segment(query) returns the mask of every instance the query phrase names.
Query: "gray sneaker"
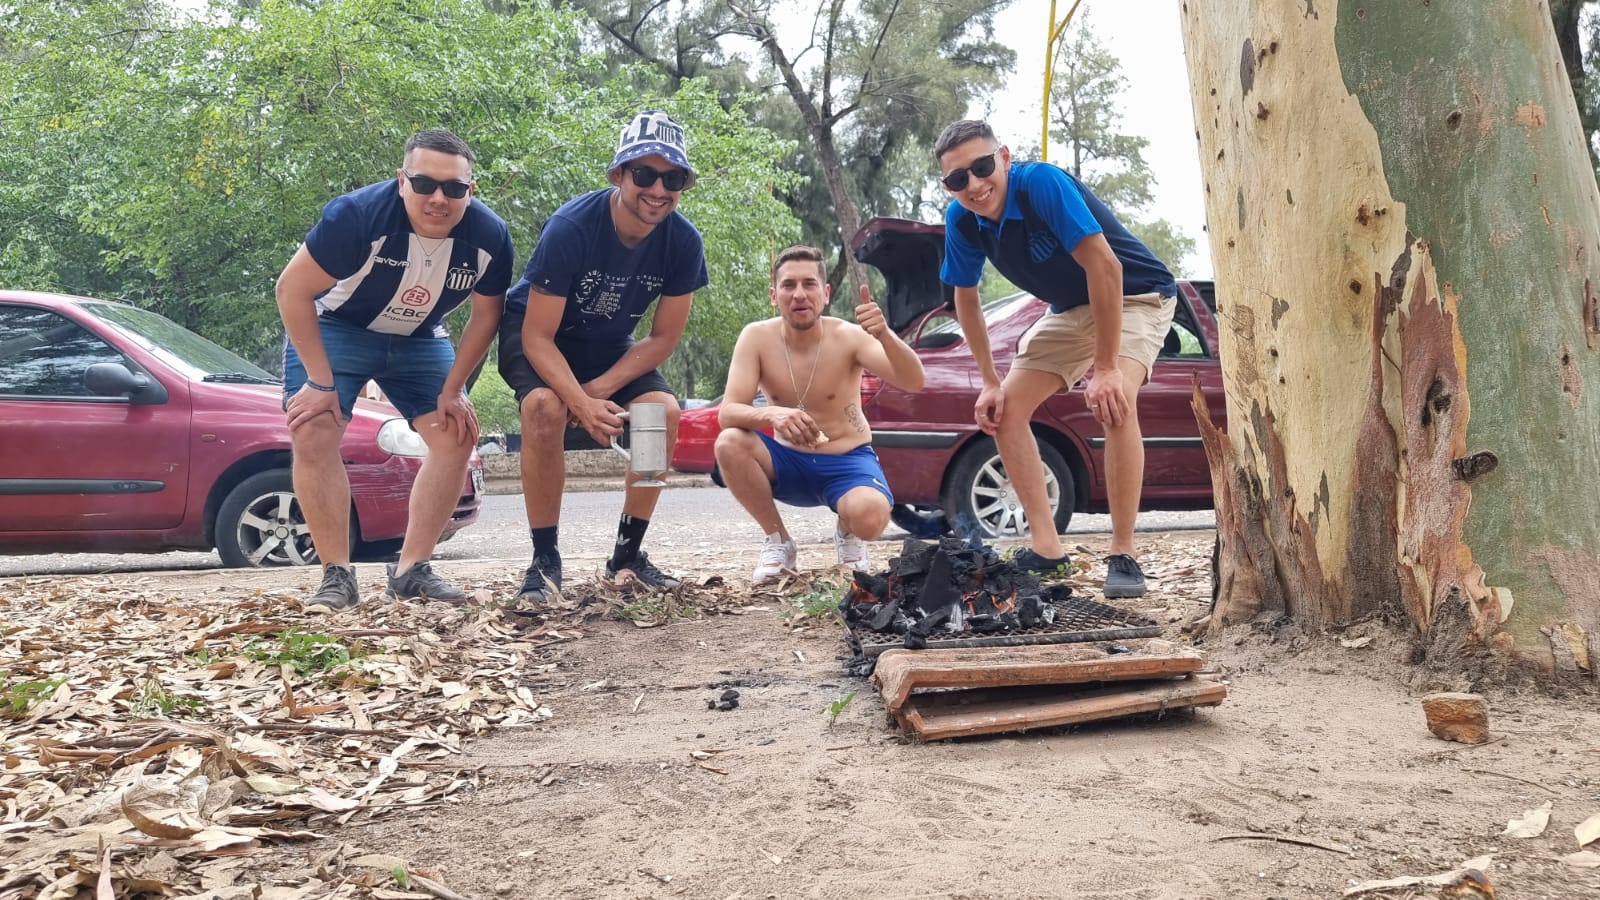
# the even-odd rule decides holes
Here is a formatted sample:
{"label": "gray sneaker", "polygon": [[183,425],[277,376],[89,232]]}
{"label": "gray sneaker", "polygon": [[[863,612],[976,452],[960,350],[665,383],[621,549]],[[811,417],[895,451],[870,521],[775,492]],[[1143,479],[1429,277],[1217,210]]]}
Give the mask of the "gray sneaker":
{"label": "gray sneaker", "polygon": [[356,608],[360,602],[360,593],[354,567],[334,564],[326,566],[320,587],[307,602],[305,609],[306,613],[321,614],[329,614],[347,611]]}
{"label": "gray sneaker", "polygon": [[515,598],[516,602],[529,604],[546,602],[549,598],[552,586],[555,591],[559,592],[562,580],[562,561],[559,553],[547,555],[536,555],[525,571],[522,584]]}
{"label": "gray sneaker", "polygon": [[1145,576],[1137,560],[1127,554],[1118,554],[1107,557],[1107,573],[1103,590],[1104,596],[1108,598],[1135,598],[1144,596],[1146,588]]}
{"label": "gray sneaker", "polygon": [[645,552],[640,551],[635,559],[619,567],[615,566],[612,561],[608,561],[605,568],[606,577],[613,582],[635,581],[657,590],[675,590],[681,587],[680,580],[663,572],[652,563]]}
{"label": "gray sneaker", "polygon": [[470,599],[470,595],[447,582],[432,570],[430,562],[421,562],[411,565],[404,574],[396,575],[396,563],[389,563],[387,567],[388,577],[387,595],[390,600],[436,600],[454,602],[463,602]]}

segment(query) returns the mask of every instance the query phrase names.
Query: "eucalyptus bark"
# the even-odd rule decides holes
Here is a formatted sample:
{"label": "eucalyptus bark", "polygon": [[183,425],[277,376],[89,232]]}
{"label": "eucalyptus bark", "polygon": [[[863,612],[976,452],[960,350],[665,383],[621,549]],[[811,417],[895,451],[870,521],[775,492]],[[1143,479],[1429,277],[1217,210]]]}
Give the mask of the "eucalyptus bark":
{"label": "eucalyptus bark", "polygon": [[1198,405],[1217,492],[1219,547],[1214,626],[1283,614],[1322,627],[1385,613],[1411,622],[1425,662],[1455,669],[1503,659],[1592,676],[1600,626],[1600,314],[1600,195],[1546,5],[1532,0],[1482,0],[1473,4],[1253,0],[1225,3],[1180,2],[1206,192],[1231,432],[1217,430]]}

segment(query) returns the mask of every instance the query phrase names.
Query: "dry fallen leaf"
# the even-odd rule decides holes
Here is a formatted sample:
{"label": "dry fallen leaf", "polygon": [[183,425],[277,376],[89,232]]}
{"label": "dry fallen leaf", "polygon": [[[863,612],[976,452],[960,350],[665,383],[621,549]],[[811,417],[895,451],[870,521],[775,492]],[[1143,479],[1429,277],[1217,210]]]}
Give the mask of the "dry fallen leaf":
{"label": "dry fallen leaf", "polygon": [[1362,882],[1354,885],[1343,892],[1342,896],[1348,897],[1360,894],[1400,887],[1425,886],[1445,886],[1457,881],[1469,870],[1488,872],[1492,866],[1492,856],[1485,855],[1468,860],[1458,867],[1446,872],[1425,876],[1411,876],[1375,881]]}
{"label": "dry fallen leaf", "polygon": [[1561,862],[1570,866],[1582,868],[1595,868],[1600,867],[1600,853],[1584,850],[1561,857]]}
{"label": "dry fallen leaf", "polygon": [[1600,814],[1595,814],[1575,827],[1574,831],[1580,849],[1600,837]]}
{"label": "dry fallen leaf", "polygon": [[1521,818],[1511,820],[1501,835],[1515,838],[1530,838],[1540,836],[1545,830],[1549,821],[1554,801],[1548,801],[1540,806],[1525,812]]}

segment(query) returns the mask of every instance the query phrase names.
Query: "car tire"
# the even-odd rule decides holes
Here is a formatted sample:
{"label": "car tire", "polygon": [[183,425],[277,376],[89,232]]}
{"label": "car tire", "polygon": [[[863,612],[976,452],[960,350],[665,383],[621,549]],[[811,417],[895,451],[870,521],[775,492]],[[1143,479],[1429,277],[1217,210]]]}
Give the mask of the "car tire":
{"label": "car tire", "polygon": [[931,510],[922,509],[906,504],[896,504],[891,511],[891,519],[893,523],[913,537],[924,539],[933,539],[941,537],[950,531],[949,521],[943,509]]}
{"label": "car tire", "polygon": [[[1014,495],[994,440],[986,435],[963,451],[952,467],[943,500],[946,517],[958,535],[974,530],[980,538],[1020,537],[1025,534],[1025,517]],[[1064,533],[1072,517],[1075,493],[1073,477],[1065,459],[1055,448],[1041,441],[1038,446],[1046,474],[1046,486],[1053,504],[1056,533]]]}
{"label": "car tire", "polygon": [[319,564],[318,556],[302,511],[294,493],[291,472],[287,469],[271,469],[248,477],[231,490],[220,506],[214,529],[216,547],[224,565],[230,567],[266,567]]}

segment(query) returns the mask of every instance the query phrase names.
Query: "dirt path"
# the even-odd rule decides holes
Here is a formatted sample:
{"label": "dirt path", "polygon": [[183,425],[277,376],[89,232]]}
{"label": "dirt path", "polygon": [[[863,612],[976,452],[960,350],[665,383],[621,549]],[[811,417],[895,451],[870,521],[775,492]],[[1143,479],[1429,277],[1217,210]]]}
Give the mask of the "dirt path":
{"label": "dirt path", "polygon": [[[1056,732],[916,746],[897,737],[867,684],[841,675],[839,631],[826,624],[793,633],[773,608],[649,630],[617,622],[566,649],[557,660],[558,681],[540,683],[556,716],[534,729],[496,736],[472,747],[471,762],[485,766],[485,788],[469,802],[370,826],[355,842],[439,869],[454,888],[474,896],[651,897],[966,897],[1289,898],[1337,896],[1353,882],[1445,871],[1476,855],[1493,853],[1500,896],[1565,898],[1600,895],[1600,876],[1556,861],[1576,849],[1572,826],[1600,810],[1593,697],[1490,696],[1500,741],[1474,749],[1438,741],[1425,729],[1416,696],[1398,683],[1399,642],[1374,627],[1368,645],[1348,650],[1333,636],[1279,638],[1242,632],[1206,645],[1233,682],[1230,699],[1213,711]],[[1165,621],[1203,613],[1210,593],[1202,573],[1169,577],[1146,608]],[[1210,537],[1190,534],[1152,540],[1169,571],[1209,557]],[[1551,826],[1543,837],[1515,841],[1498,837],[1511,818],[1553,800]],[[741,706],[725,713],[705,708],[726,684],[739,686]],[[857,696],[829,728],[828,705],[854,691]],[[1326,845],[1329,849],[1272,841],[1273,836]]]}
{"label": "dirt path", "polygon": [[[1600,722],[1592,693],[1557,698],[1503,688],[1489,694],[1497,741],[1475,748],[1435,740],[1424,727],[1417,692],[1404,685],[1404,641],[1372,624],[1329,635],[1240,630],[1201,645],[1231,681],[1228,701],[1213,710],[1066,730],[922,745],[898,737],[867,683],[843,675],[839,626],[815,618],[794,629],[799,597],[663,627],[640,628],[621,620],[585,623],[582,638],[548,648],[523,683],[554,716],[471,743],[449,765],[481,766],[481,786],[430,808],[395,809],[341,828],[324,819],[312,823],[332,839],[285,851],[301,866],[333,854],[386,853],[421,868],[467,897],[923,898],[1328,898],[1361,881],[1442,872],[1483,853],[1495,856],[1491,876],[1502,898],[1600,897],[1600,872],[1559,861],[1577,848],[1572,828],[1600,810]],[[1171,640],[1209,605],[1210,532],[1143,537],[1153,591],[1138,609],[1164,625]],[[315,572],[179,572],[117,579],[120,587],[191,595],[312,588]],[[656,561],[685,577],[746,579],[754,554],[661,549]],[[504,591],[520,562],[450,563],[450,575],[476,587]],[[1544,835],[1520,841],[1500,836],[1508,821],[1548,801],[1554,806]],[[568,559],[569,587],[595,574],[600,559]],[[713,712],[705,703],[730,685],[741,691],[738,709]],[[802,549],[803,564],[831,558],[831,546]],[[273,863],[263,857],[253,877],[271,884]],[[855,692],[830,726],[828,708]],[[874,558],[885,563],[896,547],[879,544]],[[1433,897],[1398,890],[1382,897]]]}

